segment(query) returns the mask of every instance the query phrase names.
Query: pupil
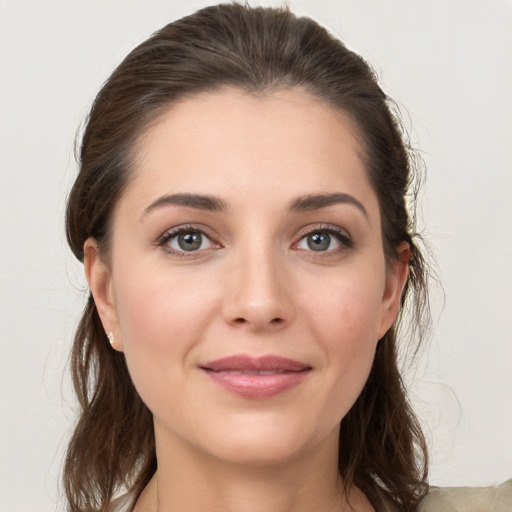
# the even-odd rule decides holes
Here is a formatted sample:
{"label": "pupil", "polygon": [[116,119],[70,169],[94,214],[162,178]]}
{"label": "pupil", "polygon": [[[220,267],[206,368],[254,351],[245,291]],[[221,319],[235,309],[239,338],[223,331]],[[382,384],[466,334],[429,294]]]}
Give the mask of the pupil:
{"label": "pupil", "polygon": [[330,242],[330,235],[327,233],[314,233],[316,234],[309,235],[307,239],[308,246],[311,250],[316,251],[322,251],[328,249]]}
{"label": "pupil", "polygon": [[200,248],[202,242],[200,233],[187,233],[179,235],[178,240],[179,245],[182,250],[188,251],[192,251],[196,250]]}

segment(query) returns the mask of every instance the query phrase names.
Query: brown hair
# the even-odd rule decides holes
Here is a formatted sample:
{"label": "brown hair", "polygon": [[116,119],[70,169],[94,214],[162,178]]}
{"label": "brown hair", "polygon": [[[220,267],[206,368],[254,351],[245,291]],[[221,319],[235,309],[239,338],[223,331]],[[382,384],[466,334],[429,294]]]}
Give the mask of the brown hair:
{"label": "brown hair", "polygon": [[[380,204],[383,244],[389,262],[395,255],[395,249],[402,240],[411,244],[409,274],[402,300],[402,311],[407,300],[415,314],[414,322],[419,326],[426,311],[427,268],[416,242],[414,216],[407,212],[406,199],[411,187],[411,157],[392,104],[380,88],[369,65],[311,19],[296,17],[287,9],[255,8],[235,4],[208,7],[164,27],[135,49],[122,62],[101,89],[94,102],[82,137],[79,174],[68,198],[66,225],[68,242],[75,256],[83,262],[84,240],[94,236],[102,252],[107,253],[112,212],[130,178],[130,166],[137,141],[152,121],[183,97],[228,86],[259,94],[283,88],[300,87],[353,118],[365,153],[367,170]],[[140,399],[130,379],[124,357],[109,346],[93,300],[90,296],[76,333],[71,360],[72,375],[81,410],[68,450],[63,474],[70,512],[105,511],[113,495],[124,489],[139,495],[157,468],[151,413]],[[427,455],[422,431],[409,405],[397,366],[396,324],[380,339],[371,373],[361,395],[341,423],[339,457],[339,470],[348,488],[354,483],[365,493],[377,510],[414,511],[426,491]]]}

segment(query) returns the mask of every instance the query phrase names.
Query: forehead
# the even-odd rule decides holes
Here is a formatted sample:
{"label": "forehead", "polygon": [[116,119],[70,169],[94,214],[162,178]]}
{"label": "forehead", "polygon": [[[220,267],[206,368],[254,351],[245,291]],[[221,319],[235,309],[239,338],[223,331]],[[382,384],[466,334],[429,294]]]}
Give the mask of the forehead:
{"label": "forehead", "polygon": [[226,89],[213,93],[205,93],[181,100],[166,111],[141,137],[134,163],[132,181],[128,188],[128,195],[136,193],[139,197],[172,193],[193,192],[223,196],[228,193],[246,196],[252,195],[293,197],[313,192],[349,192],[365,199],[372,191],[364,168],[362,150],[352,123],[348,116],[304,91],[296,89],[277,91],[270,94],[256,96],[234,89]]}

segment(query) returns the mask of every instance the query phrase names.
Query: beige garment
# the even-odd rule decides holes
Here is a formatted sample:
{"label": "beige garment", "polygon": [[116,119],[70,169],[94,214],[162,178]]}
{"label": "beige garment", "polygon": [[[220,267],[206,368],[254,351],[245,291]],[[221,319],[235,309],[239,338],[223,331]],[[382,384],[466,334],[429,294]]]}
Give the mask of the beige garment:
{"label": "beige garment", "polygon": [[512,479],[496,487],[431,487],[430,492],[423,501],[418,512],[512,512]]}
{"label": "beige garment", "polygon": [[[512,480],[509,480],[497,487],[432,487],[429,493],[422,502],[418,512],[512,512]],[[109,512],[130,512],[131,496],[125,495],[113,502]]]}

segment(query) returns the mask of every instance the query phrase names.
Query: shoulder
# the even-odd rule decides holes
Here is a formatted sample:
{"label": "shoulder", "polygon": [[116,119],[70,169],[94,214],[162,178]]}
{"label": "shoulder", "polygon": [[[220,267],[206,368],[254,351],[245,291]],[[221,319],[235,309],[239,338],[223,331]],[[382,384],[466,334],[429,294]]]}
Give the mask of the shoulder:
{"label": "shoulder", "polygon": [[419,512],[512,512],[512,479],[496,487],[431,487],[430,491],[420,505]]}

